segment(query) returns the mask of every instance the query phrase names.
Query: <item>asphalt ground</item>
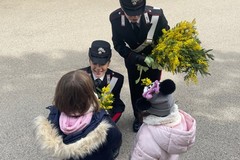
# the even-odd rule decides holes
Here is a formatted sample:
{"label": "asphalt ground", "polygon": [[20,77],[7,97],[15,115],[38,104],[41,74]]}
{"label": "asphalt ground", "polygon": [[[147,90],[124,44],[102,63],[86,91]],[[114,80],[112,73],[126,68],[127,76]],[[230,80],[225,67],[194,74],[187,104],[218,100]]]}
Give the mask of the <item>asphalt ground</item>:
{"label": "asphalt ground", "polygon": [[[56,84],[62,75],[69,71],[77,69],[88,65],[88,49],[92,41],[98,39],[103,39],[111,42],[111,29],[108,15],[119,6],[118,0],[67,0],[38,0],[0,0],[0,127],[0,160],[27,160],[32,159],[36,160],[49,159],[38,150],[33,137],[32,120],[39,115],[47,116],[48,112],[45,107],[51,104]],[[197,119],[197,134],[195,146],[180,158],[184,160],[240,160],[240,111],[239,107],[240,81],[240,45],[239,41],[240,33],[240,24],[239,20],[240,10],[240,0],[203,0],[199,1],[185,0],[177,0],[173,1],[165,0],[147,0],[148,4],[162,8],[172,28],[177,23],[183,20],[192,21],[195,17],[200,40],[205,48],[212,49],[216,59],[210,63],[210,77],[199,77],[199,85],[187,85],[183,80],[183,75],[174,75],[164,72],[162,79],[171,78],[176,82],[177,88],[174,94],[180,108],[186,111]],[[126,110],[118,123],[119,127],[123,134],[123,143],[118,160],[127,160],[130,152],[135,134],[131,128],[133,120],[126,70],[123,63],[123,59],[113,49],[113,56],[110,68],[125,75],[125,81],[121,95],[126,105]]]}

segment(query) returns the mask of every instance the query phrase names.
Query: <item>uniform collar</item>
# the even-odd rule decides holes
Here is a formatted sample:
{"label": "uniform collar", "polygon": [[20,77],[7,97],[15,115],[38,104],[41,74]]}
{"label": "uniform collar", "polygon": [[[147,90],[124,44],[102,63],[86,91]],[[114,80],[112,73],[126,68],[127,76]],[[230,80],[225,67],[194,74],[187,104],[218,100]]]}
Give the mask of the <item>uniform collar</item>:
{"label": "uniform collar", "polygon": [[105,73],[102,77],[98,78],[92,73],[93,77],[94,80],[98,79],[102,79],[100,80],[103,81],[105,75]]}
{"label": "uniform collar", "polygon": [[[136,23],[137,23],[138,26],[140,26],[140,23],[142,15],[141,15]],[[128,19],[126,20],[128,20],[131,25],[133,23]]]}

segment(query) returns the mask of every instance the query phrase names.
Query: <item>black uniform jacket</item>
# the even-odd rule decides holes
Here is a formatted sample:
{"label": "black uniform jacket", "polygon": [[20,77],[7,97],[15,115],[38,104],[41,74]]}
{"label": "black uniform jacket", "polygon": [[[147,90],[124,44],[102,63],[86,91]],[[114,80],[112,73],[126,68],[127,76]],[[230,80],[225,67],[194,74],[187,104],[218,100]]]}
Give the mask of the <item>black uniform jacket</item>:
{"label": "black uniform jacket", "polygon": [[[112,27],[112,39],[114,46],[115,50],[123,57],[126,58],[128,57],[130,52],[132,52],[132,49],[135,49],[145,41],[147,37],[148,31],[150,30],[152,23],[151,25],[151,20],[153,15],[159,15],[159,17],[153,38],[154,42],[155,45],[158,39],[158,38],[162,36],[162,29],[166,29],[167,30],[170,28],[166,19],[163,13],[163,9],[154,9],[150,6],[146,6],[145,12],[143,13],[147,13],[150,23],[147,23],[147,22],[144,15],[141,15],[140,24],[140,31],[138,35],[135,35],[131,24],[125,16],[124,26],[122,22],[121,18],[124,13],[122,9],[120,8],[116,10],[110,14],[110,20]],[[140,52],[146,54],[144,55],[149,55],[153,49],[151,44],[142,51]]]}
{"label": "black uniform jacket", "polygon": [[[112,78],[112,77],[116,77],[118,79],[112,91],[112,93],[114,96],[113,108],[111,112],[110,113],[111,116],[113,116],[117,113],[120,112],[122,113],[125,109],[125,105],[122,100],[121,101],[120,95],[124,80],[124,76],[122,74],[115,72],[112,70],[108,68],[106,72],[103,80],[99,87],[99,89],[101,89],[109,84]],[[80,69],[83,70],[87,72],[91,77],[94,80],[90,66],[88,67]],[[97,89],[96,91],[99,93],[99,92]]]}

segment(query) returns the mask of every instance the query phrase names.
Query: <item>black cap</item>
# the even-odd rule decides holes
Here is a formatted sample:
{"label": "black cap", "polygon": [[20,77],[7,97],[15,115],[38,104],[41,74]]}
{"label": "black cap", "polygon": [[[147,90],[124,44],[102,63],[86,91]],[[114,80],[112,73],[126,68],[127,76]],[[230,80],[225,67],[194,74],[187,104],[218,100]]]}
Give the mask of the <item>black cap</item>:
{"label": "black cap", "polygon": [[110,44],[108,42],[101,40],[95,40],[97,41],[93,41],[91,45],[91,48],[89,48],[89,57],[92,62],[96,64],[100,64],[103,65],[107,63],[110,59],[112,55],[111,48]]}
{"label": "black cap", "polygon": [[120,2],[121,7],[128,16],[135,16],[142,15],[144,13],[146,4],[146,0],[119,0]]}

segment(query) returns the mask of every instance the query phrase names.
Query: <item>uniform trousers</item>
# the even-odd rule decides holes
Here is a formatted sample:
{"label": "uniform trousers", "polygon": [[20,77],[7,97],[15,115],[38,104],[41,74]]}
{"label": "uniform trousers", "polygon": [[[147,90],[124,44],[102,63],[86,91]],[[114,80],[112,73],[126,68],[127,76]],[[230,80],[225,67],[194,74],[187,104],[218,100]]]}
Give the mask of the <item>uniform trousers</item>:
{"label": "uniform trousers", "polygon": [[[136,64],[130,64],[126,63],[126,59],[125,61],[125,65],[127,69],[129,85],[131,98],[132,107],[134,114],[135,119],[139,120],[140,121],[141,119],[139,110],[137,109],[136,102],[138,99],[142,97],[142,95],[144,87],[145,86],[141,85],[141,80],[136,84],[136,80],[139,78],[140,74],[140,73],[137,69]],[[141,79],[146,78],[149,78],[152,82],[156,80],[160,80],[161,76],[161,71],[157,69],[150,69],[149,67],[149,70],[145,72],[143,70],[141,77]]]}

